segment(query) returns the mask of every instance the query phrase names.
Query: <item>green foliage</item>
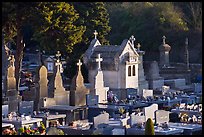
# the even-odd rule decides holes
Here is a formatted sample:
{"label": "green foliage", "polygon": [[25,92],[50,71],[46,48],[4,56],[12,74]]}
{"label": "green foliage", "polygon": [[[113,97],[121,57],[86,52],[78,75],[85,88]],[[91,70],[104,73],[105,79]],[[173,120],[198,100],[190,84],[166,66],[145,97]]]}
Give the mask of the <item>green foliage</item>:
{"label": "green foliage", "polygon": [[34,10],[33,8],[33,17],[32,19],[34,24],[33,27],[35,31],[34,34],[34,39],[38,41],[39,41],[40,45],[41,48],[47,51],[51,51],[54,53],[58,50],[59,50],[65,53],[68,52],[72,52],[73,48],[74,45],[78,43],[82,40],[82,35],[84,34],[85,28],[85,27],[81,25],[79,26],[76,25],[77,19],[79,18],[79,14],[77,14],[73,6],[67,3],[63,2],[39,2],[37,8],[36,6]]}
{"label": "green foliage", "polygon": [[153,122],[151,118],[148,118],[145,125],[145,135],[155,135],[154,126]]}
{"label": "green foliage", "polygon": [[55,127],[51,127],[47,130],[46,135],[64,135],[64,134],[63,130],[59,129],[58,129]]}

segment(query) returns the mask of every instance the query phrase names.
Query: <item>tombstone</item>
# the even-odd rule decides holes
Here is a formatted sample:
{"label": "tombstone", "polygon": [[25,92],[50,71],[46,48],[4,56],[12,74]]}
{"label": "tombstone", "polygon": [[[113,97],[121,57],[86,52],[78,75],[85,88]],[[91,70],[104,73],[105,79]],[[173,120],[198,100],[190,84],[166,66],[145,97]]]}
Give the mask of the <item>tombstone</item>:
{"label": "tombstone", "polygon": [[54,98],[53,98],[43,97],[45,98],[40,98],[39,103],[41,107],[45,107],[52,106],[56,105],[56,102]]}
{"label": "tombstone", "polygon": [[89,106],[98,105],[98,95],[86,94],[86,105]]}
{"label": "tombstone", "polygon": [[41,98],[48,97],[48,85],[47,72],[47,68],[44,66],[42,66],[38,68],[37,71],[35,79],[35,84],[36,82],[35,86],[37,95],[35,100],[35,104],[39,107],[37,108],[41,108],[42,107],[40,103],[39,102]]}
{"label": "tombstone", "polygon": [[165,41],[166,37],[164,35],[162,38],[163,39],[163,43],[162,43],[160,47],[159,45],[160,57],[160,67],[169,67],[169,52],[171,49],[171,48],[168,44],[167,45]]}
{"label": "tombstone", "polygon": [[153,97],[153,90],[143,89],[142,96],[145,98],[149,97]]}
{"label": "tombstone", "polygon": [[136,115],[132,114],[134,115],[130,115],[130,125],[132,126],[139,123],[143,123],[146,122],[146,118],[143,114],[143,116]]}
{"label": "tombstone", "polygon": [[99,103],[107,103],[107,93],[109,89],[109,87],[105,87],[104,84],[103,77],[103,73],[101,69],[101,61],[104,59],[100,58],[100,54],[98,54],[98,59],[97,57],[96,62],[98,62],[98,70],[96,75],[94,79],[94,83],[92,91],[94,92],[94,94],[99,96]]}
{"label": "tombstone", "polygon": [[69,97],[70,91],[65,91],[65,88],[63,87],[63,83],[60,71],[60,64],[61,64],[58,58],[56,65],[57,67],[56,74],[54,82],[54,88],[55,86],[54,93],[54,98],[56,102],[57,105],[69,105],[70,103]]}
{"label": "tombstone", "polygon": [[169,111],[161,110],[156,110],[155,113],[155,120],[156,124],[168,123],[169,121]]}
{"label": "tombstone", "polygon": [[33,111],[34,101],[22,101],[20,102],[19,103],[19,114],[23,115],[23,114],[27,115],[31,115],[32,116],[33,115]]}
{"label": "tombstone", "polygon": [[79,67],[78,66],[78,71],[76,75],[73,77],[71,85],[70,94],[71,92],[70,99],[70,105],[75,106],[82,106],[86,105],[86,94],[89,94],[89,89],[86,88],[84,84],[84,79],[81,72],[81,66],[82,64],[80,60],[79,61],[77,64]]}
{"label": "tombstone", "polygon": [[105,112],[102,112],[104,113],[97,115],[99,116],[93,117],[93,120],[94,128],[98,128],[98,125],[103,124],[107,124],[109,121],[109,113]]}
{"label": "tombstone", "polygon": [[8,105],[2,105],[2,115],[4,115],[6,117],[8,115],[8,111],[9,107]]}
{"label": "tombstone", "polygon": [[138,90],[137,95],[142,96],[142,90],[144,89],[148,89],[149,85],[148,84],[148,80],[147,82],[146,77],[144,73],[143,62],[143,57],[145,53],[145,51],[141,51],[140,48],[141,46],[138,42],[137,49],[138,47],[137,52],[139,54],[139,58],[138,73],[138,85],[139,89]]}
{"label": "tombstone", "polygon": [[154,122],[155,118],[155,111],[158,110],[158,104],[153,104],[149,106],[144,108],[143,109],[144,114],[145,114],[146,120],[146,122],[148,118],[151,118]]}
{"label": "tombstone", "polygon": [[5,91],[6,89],[6,97],[8,101],[9,108],[9,112],[17,112],[18,110],[18,103],[21,99],[22,98],[18,95],[18,91],[16,89],[16,83],[15,74],[15,70],[14,61],[15,63],[14,55],[12,55],[10,61],[10,66],[8,68],[7,76],[5,80],[6,82]]}
{"label": "tombstone", "polygon": [[16,83],[15,74],[15,70],[14,61],[15,63],[14,55],[12,55],[10,61],[10,65],[7,70],[6,86],[6,91],[12,90],[16,89]]}
{"label": "tombstone", "polygon": [[161,88],[164,84],[164,78],[160,77],[159,73],[159,69],[158,64],[156,61],[154,61],[150,63],[149,67],[148,71],[149,70],[147,74],[147,79],[149,83],[149,89],[154,89]]}

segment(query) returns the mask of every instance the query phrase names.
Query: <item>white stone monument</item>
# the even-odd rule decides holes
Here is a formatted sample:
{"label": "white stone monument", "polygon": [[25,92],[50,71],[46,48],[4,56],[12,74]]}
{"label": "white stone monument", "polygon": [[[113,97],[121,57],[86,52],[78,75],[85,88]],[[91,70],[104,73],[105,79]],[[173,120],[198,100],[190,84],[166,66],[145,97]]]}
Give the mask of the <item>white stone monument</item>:
{"label": "white stone monument", "polygon": [[96,96],[97,94],[99,97],[99,103],[107,103],[107,92],[109,89],[109,87],[105,87],[104,84],[103,77],[103,73],[101,69],[101,61],[103,61],[103,60],[100,56],[100,54],[98,54],[98,59],[97,57],[96,62],[98,62],[98,70],[96,75],[94,79],[94,86],[93,84],[94,88],[94,92]]}

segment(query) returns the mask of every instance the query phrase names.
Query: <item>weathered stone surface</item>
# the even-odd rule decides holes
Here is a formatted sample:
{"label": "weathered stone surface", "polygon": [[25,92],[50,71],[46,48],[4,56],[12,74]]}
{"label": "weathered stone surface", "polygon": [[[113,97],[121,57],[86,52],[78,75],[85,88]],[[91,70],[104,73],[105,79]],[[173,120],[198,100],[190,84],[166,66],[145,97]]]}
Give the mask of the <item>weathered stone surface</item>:
{"label": "weathered stone surface", "polygon": [[76,64],[79,66],[77,74],[73,77],[70,91],[71,95],[70,96],[70,105],[77,106],[82,106],[86,105],[86,94],[89,94],[89,89],[87,89],[84,85],[84,79],[81,72],[81,67],[82,63],[80,61],[79,59],[79,63]]}
{"label": "weathered stone surface", "polygon": [[167,124],[169,121],[169,111],[161,110],[156,110],[155,113],[155,121],[157,124],[161,124],[166,122]]}

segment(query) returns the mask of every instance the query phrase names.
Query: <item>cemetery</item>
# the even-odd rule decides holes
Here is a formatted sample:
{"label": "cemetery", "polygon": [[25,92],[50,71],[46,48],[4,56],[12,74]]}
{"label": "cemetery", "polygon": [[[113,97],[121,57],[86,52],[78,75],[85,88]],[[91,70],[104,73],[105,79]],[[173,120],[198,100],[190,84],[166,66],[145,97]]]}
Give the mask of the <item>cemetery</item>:
{"label": "cemetery", "polygon": [[[202,83],[189,83],[189,74],[187,69],[185,72],[177,71],[177,66],[172,66],[169,59],[171,47],[165,42],[166,36],[162,37],[163,43],[159,46],[160,54],[160,62],[155,61],[149,62],[149,64],[143,65],[143,57],[146,51],[141,51],[141,44],[134,45],[135,38],[132,36],[128,39],[123,40],[121,45],[102,45],[97,38],[98,32],[95,30],[93,39],[83,56],[83,60],[79,59],[76,65],[78,69],[70,84],[70,88],[65,88],[62,76],[63,71],[60,51],[57,52],[55,56],[51,56],[44,59],[44,63],[40,63],[30,77],[30,83],[24,84],[20,83],[20,88],[16,90],[15,68],[14,64],[15,62],[14,55],[9,55],[9,60],[5,74],[2,81],[2,134],[12,134],[25,135],[29,134],[38,135],[129,135],[144,135],[148,134],[148,126],[152,126],[152,129],[155,135],[193,135],[202,133]],[[84,82],[84,78],[81,67],[83,63],[87,67],[88,71],[89,86]],[[171,73],[176,74],[170,78]],[[25,132],[29,129],[30,133]]]}

